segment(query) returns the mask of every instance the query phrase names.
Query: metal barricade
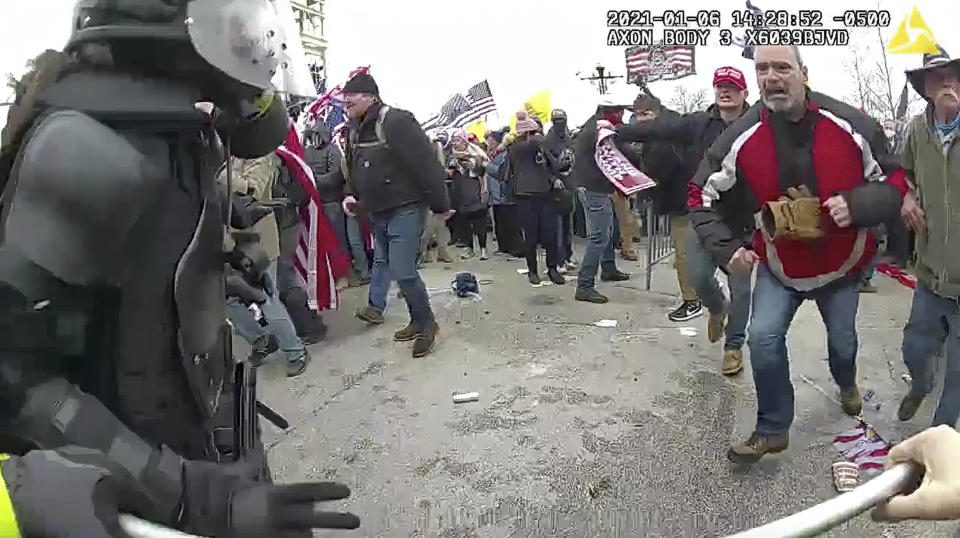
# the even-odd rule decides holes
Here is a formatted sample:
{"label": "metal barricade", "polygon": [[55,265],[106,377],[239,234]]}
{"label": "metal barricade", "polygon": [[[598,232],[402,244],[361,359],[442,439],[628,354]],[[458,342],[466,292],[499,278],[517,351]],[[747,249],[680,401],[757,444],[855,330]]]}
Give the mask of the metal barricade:
{"label": "metal barricade", "polygon": [[652,273],[655,265],[663,261],[674,253],[671,237],[671,223],[669,215],[657,215],[652,206],[647,206],[646,211],[644,239],[646,246],[645,289],[649,291],[651,287]]}
{"label": "metal barricade", "polygon": [[797,538],[817,536],[851,519],[897,494],[905,492],[916,483],[920,473],[919,467],[913,464],[901,463],[890,468],[878,476],[849,492],[779,520],[733,535],[727,538],[766,538],[770,537],[787,538]]}

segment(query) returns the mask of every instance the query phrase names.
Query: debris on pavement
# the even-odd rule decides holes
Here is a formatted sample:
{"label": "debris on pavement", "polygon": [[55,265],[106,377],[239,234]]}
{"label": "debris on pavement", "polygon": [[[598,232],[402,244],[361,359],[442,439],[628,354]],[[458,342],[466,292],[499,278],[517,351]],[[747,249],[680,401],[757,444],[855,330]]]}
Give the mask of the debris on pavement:
{"label": "debris on pavement", "polygon": [[470,392],[468,393],[459,393],[453,395],[453,403],[464,403],[478,401],[479,399],[479,392]]}
{"label": "debris on pavement", "polygon": [[871,474],[880,472],[884,468],[890,448],[889,444],[879,435],[873,427],[862,421],[857,421],[857,425],[854,429],[841,433],[834,438],[834,447],[840,452],[844,459],[857,465],[859,470],[863,474]]}
{"label": "debris on pavement", "polygon": [[912,384],[912,376],[908,373],[904,373],[901,377],[904,382],[908,384]]}
{"label": "debris on pavement", "polygon": [[678,329],[682,336],[686,336],[691,337],[697,336],[698,332],[696,328],[690,327],[682,327]]}
{"label": "debris on pavement", "polygon": [[603,328],[616,328],[618,325],[618,321],[614,319],[602,319],[593,323],[593,325]]}
{"label": "debris on pavement", "polygon": [[519,269],[517,269],[517,273],[520,275],[526,275],[529,273],[529,269],[523,268]]}
{"label": "debris on pavement", "polygon": [[845,461],[833,463],[832,468],[834,486],[838,492],[843,493],[851,491],[859,485],[859,469],[856,463]]}
{"label": "debris on pavement", "polygon": [[872,389],[868,389],[863,395],[862,398],[864,403],[868,403],[874,398],[875,394],[875,393]]}

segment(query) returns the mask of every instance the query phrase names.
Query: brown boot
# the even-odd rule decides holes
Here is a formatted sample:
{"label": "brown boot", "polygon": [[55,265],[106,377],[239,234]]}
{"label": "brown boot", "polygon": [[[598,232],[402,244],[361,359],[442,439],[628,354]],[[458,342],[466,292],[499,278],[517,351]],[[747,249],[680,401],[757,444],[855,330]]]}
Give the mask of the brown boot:
{"label": "brown boot", "polygon": [[394,333],[394,340],[398,342],[405,342],[413,340],[420,336],[421,330],[411,321],[406,327]]}
{"label": "brown boot", "polygon": [[860,393],[857,386],[841,389],[840,398],[843,411],[850,416],[858,416],[862,411],[862,403]]}
{"label": "brown boot", "polygon": [[727,456],[730,461],[739,464],[744,464],[755,463],[765,454],[781,452],[787,448],[789,443],[789,438],[788,434],[766,435],[761,435],[754,432],[749,439],[742,443],[732,446],[728,451]]}
{"label": "brown boot", "polygon": [[742,350],[726,350],[723,357],[722,370],[723,375],[730,376],[737,374],[743,370],[743,365]]}
{"label": "brown boot", "polygon": [[429,354],[434,348],[436,337],[439,331],[438,325],[435,321],[431,321],[429,326],[426,330],[420,331],[416,338],[413,348],[412,353],[413,358],[420,358]]}
{"label": "brown boot", "polygon": [[384,323],[383,313],[371,305],[368,305],[356,312],[356,317],[361,320],[371,325],[379,325]]}
{"label": "brown boot", "polygon": [[446,248],[442,246],[438,248],[438,261],[445,263],[452,263],[455,261],[453,257],[449,253]]}
{"label": "brown boot", "polygon": [[713,343],[718,342],[723,336],[726,324],[728,303],[725,302],[724,307],[719,313],[715,314],[712,312],[709,313],[708,324],[708,342]]}

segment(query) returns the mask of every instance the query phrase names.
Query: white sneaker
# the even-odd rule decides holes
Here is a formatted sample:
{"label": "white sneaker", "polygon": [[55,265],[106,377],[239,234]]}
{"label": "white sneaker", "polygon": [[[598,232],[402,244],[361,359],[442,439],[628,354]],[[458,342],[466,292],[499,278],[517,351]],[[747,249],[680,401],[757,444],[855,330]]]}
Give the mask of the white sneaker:
{"label": "white sneaker", "polygon": [[480,260],[488,260],[489,258],[486,248],[481,248],[480,251]]}
{"label": "white sneaker", "polygon": [[464,260],[470,259],[474,257],[475,257],[475,251],[472,249],[464,249],[464,250],[461,254],[460,258]]}

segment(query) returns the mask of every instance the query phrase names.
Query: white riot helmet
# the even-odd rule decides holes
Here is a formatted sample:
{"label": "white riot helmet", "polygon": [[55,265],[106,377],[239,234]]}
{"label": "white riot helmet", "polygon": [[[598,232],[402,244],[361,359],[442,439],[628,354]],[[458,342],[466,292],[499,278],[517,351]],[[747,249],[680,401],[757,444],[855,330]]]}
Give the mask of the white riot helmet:
{"label": "white riot helmet", "polygon": [[317,95],[300,46],[295,23],[292,19],[285,22],[290,0],[79,0],[75,6],[72,32],[67,48],[89,42],[116,43],[133,40],[164,42],[189,43],[201,59],[233,80],[263,90],[279,90],[292,95],[308,97]]}

